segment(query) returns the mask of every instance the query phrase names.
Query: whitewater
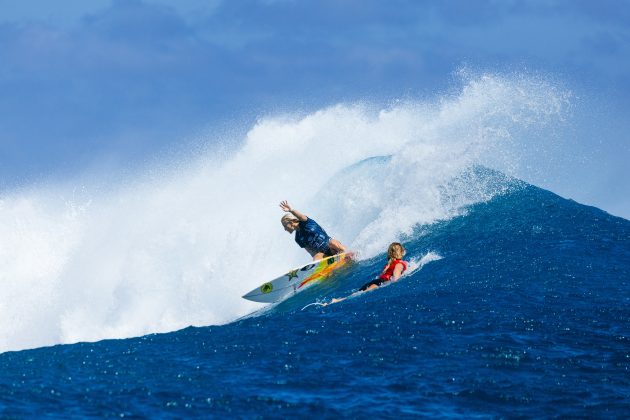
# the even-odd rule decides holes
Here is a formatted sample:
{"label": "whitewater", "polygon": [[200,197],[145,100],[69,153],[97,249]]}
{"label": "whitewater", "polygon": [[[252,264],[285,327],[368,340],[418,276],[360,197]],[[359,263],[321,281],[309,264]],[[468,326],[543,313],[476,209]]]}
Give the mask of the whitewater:
{"label": "whitewater", "polygon": [[382,253],[391,241],[410,239],[422,227],[462,215],[469,204],[482,203],[506,192],[506,185],[489,182],[473,168],[486,167],[525,179],[535,162],[522,162],[534,139],[551,138],[570,112],[570,91],[544,77],[519,74],[484,74],[462,77],[457,89],[427,98],[400,100],[381,106],[369,102],[333,105],[316,111],[263,116],[249,130],[244,138],[208,135],[208,150],[186,159],[166,159],[109,183],[91,179],[25,186],[0,194],[0,352],[75,342],[139,336],[150,333],[174,331],[191,325],[200,326],[225,324],[260,309],[261,305],[243,300],[240,296],[264,281],[306,261],[307,255],[280,226],[279,201],[286,199],[367,260]]}

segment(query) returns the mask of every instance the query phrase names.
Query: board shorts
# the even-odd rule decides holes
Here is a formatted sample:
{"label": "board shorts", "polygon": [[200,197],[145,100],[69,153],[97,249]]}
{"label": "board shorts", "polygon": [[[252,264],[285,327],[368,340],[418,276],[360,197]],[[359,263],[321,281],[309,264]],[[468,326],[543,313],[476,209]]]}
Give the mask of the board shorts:
{"label": "board shorts", "polygon": [[322,252],[324,253],[324,258],[326,257],[330,257],[336,255],[334,251],[331,250],[330,246],[327,246],[326,250]]}
{"label": "board shorts", "polygon": [[361,291],[365,291],[373,285],[379,287],[384,283],[388,282],[389,280],[381,278],[377,278],[363,285],[359,290]]}

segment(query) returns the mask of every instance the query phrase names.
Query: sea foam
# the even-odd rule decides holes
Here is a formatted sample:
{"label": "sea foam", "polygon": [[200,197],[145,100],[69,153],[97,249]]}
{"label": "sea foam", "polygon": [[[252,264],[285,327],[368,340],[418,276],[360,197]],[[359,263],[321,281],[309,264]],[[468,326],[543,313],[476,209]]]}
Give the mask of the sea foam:
{"label": "sea foam", "polygon": [[281,227],[278,203],[284,199],[319,222],[330,234],[368,258],[384,251],[388,243],[412,235],[414,227],[455,216],[467,205],[488,199],[500,190],[476,187],[478,179],[461,180],[461,174],[479,164],[517,175],[519,143],[527,140],[529,130],[552,126],[563,114],[568,102],[568,93],[537,77],[489,75],[465,78],[460,89],[428,100],[397,101],[383,108],[368,103],[338,104],[302,116],[286,115],[261,118],[228,154],[219,156],[211,152],[180,162],[161,162],[151,172],[127,175],[123,183],[102,187],[101,182],[24,187],[0,196],[0,352],[63,343],[127,337],[174,330],[191,325],[223,324],[260,307],[240,297],[260,283],[308,260],[308,256]]}

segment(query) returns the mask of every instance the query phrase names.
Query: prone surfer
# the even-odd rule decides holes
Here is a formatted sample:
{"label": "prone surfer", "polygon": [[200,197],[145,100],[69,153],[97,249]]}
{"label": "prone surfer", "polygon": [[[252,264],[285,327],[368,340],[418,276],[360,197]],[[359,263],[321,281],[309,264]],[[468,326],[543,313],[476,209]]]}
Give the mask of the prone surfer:
{"label": "prone surfer", "polygon": [[[408,263],[402,259],[406,252],[402,244],[395,242],[388,247],[387,256],[388,254],[388,261],[380,275],[375,279],[363,285],[358,291],[347,297],[341,298],[333,298],[329,304],[335,303],[339,302],[363,292],[372,290],[379,287],[384,283],[397,281],[407,269]],[[328,304],[323,304],[323,306],[328,305]]]}
{"label": "prone surfer", "polygon": [[312,256],[313,260],[319,260],[323,258],[345,252],[346,248],[337,240],[330,237],[319,224],[302,213],[292,208],[286,200],[280,203],[281,209],[287,213],[281,217],[281,222],[285,230],[290,234],[295,232],[295,240],[298,245],[303,248]]}

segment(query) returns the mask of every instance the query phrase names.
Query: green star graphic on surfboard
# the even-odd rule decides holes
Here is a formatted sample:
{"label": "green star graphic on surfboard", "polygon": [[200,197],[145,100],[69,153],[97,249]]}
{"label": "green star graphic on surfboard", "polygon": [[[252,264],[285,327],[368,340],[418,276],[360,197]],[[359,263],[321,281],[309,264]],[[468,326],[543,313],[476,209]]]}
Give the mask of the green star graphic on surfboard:
{"label": "green star graphic on surfboard", "polygon": [[298,277],[298,270],[296,269],[291,271],[286,274],[288,277],[288,281],[290,281],[294,278]]}

